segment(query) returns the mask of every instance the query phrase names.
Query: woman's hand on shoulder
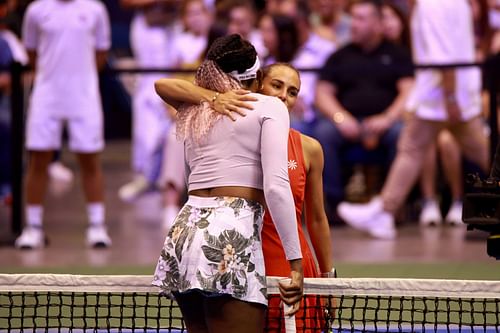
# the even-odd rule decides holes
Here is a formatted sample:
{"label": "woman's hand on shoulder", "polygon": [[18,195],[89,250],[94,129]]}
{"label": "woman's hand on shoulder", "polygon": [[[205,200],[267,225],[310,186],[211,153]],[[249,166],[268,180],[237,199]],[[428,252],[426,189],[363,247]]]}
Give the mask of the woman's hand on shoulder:
{"label": "woman's hand on shoulder", "polygon": [[252,92],[242,89],[237,90],[232,90],[225,93],[215,94],[210,103],[212,108],[217,112],[224,115],[230,117],[234,122],[236,119],[234,113],[238,114],[241,116],[246,116],[245,109],[252,110],[253,106],[249,102],[258,101],[254,96],[248,95]]}

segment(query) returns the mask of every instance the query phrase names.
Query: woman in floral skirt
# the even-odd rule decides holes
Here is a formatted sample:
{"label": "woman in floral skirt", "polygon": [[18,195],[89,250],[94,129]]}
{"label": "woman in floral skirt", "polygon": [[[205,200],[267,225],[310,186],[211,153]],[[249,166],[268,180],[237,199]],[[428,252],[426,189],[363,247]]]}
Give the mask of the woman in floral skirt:
{"label": "woman in floral skirt", "polygon": [[[189,332],[263,332],[267,301],[265,273],[261,241],[262,215],[267,205],[284,245],[291,272],[291,280],[279,283],[282,300],[293,307],[289,314],[297,313],[302,295],[303,276],[300,244],[298,236],[294,205],[287,172],[287,144],[289,120],[286,108],[278,99],[257,94],[250,94],[252,110],[236,123],[214,111],[212,106],[221,93],[243,87],[253,91],[257,90],[259,62],[254,47],[236,34],[215,41],[197,72],[196,82],[199,86],[217,91],[189,104],[179,105],[171,101],[167,101],[179,110],[176,134],[184,141],[189,198],[174,222],[165,241],[155,273],[153,283],[174,296],[180,307]],[[155,86],[162,97],[161,81]]]}

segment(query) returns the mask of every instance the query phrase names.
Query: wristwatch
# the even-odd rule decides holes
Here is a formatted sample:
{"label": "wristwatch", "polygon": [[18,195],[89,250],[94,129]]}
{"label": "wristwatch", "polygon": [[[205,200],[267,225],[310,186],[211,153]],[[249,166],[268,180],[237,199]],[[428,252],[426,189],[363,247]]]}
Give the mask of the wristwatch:
{"label": "wristwatch", "polygon": [[337,272],[335,268],[332,268],[329,272],[325,272],[321,273],[321,277],[326,278],[337,278]]}

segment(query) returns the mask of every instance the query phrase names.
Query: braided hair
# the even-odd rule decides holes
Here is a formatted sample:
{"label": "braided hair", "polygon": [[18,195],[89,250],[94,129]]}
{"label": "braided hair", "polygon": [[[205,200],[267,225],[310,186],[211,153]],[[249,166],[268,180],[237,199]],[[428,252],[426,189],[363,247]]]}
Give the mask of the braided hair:
{"label": "braided hair", "polygon": [[[237,34],[227,36],[221,37],[215,40],[208,51],[206,59],[197,70],[195,78],[195,84],[201,87],[223,93],[232,90],[241,88],[243,86],[247,87],[252,83],[254,79],[240,82],[227,73],[234,71],[241,73],[252,67],[256,60],[257,54],[253,45],[243,39]],[[177,137],[182,140],[188,139],[199,143],[208,133],[214,125],[222,116],[212,109],[209,103],[202,102],[196,105],[190,104],[184,104],[179,108],[178,117],[176,128]]]}
{"label": "braided hair", "polygon": [[237,34],[233,34],[218,39],[214,41],[207,54],[207,60],[212,60],[218,65],[223,72],[228,73],[235,70],[239,73],[243,73],[247,69],[252,67],[255,62],[257,55],[256,51],[252,44],[241,38],[241,36]]}

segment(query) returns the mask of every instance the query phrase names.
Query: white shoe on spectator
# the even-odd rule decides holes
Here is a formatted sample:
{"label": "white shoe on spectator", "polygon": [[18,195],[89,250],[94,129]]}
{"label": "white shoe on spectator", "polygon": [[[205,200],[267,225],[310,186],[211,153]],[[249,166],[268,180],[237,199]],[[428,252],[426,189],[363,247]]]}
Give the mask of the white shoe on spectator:
{"label": "white shoe on spectator", "polygon": [[163,229],[167,231],[168,232],[172,226],[178,214],[180,209],[178,206],[172,206],[174,205],[170,206],[166,206],[163,211]]}
{"label": "white shoe on spectator", "polygon": [[143,176],[141,175],[134,178],[134,180],[124,185],[119,189],[118,194],[121,200],[126,201],[132,201],[145,192],[149,189],[151,185],[149,181]]}
{"label": "white shoe on spectator", "polygon": [[28,249],[43,248],[46,244],[45,236],[42,228],[36,227],[27,226],[23,230],[21,235],[16,239],[15,243],[15,247],[19,249]]}
{"label": "white shoe on spectator", "polygon": [[419,218],[419,222],[421,226],[426,226],[437,225],[442,224],[443,219],[441,213],[440,208],[438,204],[435,200],[426,200],[422,208]]}
{"label": "white shoe on spectator", "polygon": [[376,198],[367,204],[361,204],[341,203],[338,207],[338,214],[347,224],[357,229],[368,233],[373,237],[383,239],[393,239],[396,237],[396,233],[394,217],[390,213],[383,211],[383,204],[380,198]]}
{"label": "white shoe on spectator", "polygon": [[445,218],[445,222],[450,224],[451,225],[457,226],[464,225],[462,218],[463,205],[462,201],[454,201],[450,207],[450,208]]}
{"label": "white shoe on spectator", "polygon": [[395,226],[395,221],[393,215],[387,212],[383,211],[375,216],[371,221],[370,219],[367,230],[370,235],[376,238],[383,239],[391,240],[396,238],[397,234]]}
{"label": "white shoe on spectator", "polygon": [[50,164],[48,168],[48,173],[51,178],[58,181],[65,182],[71,182],[73,179],[73,172],[68,168],[58,161],[55,161]]}
{"label": "white shoe on spectator", "polygon": [[108,234],[105,226],[101,225],[91,226],[87,228],[86,238],[87,246],[95,248],[106,248],[111,246],[112,242]]}
{"label": "white shoe on spectator", "polygon": [[355,228],[363,231],[367,231],[368,222],[375,216],[383,211],[383,201],[378,197],[376,197],[368,203],[364,204],[357,204],[345,202],[342,202],[338,205],[337,210],[338,214],[346,223]]}

